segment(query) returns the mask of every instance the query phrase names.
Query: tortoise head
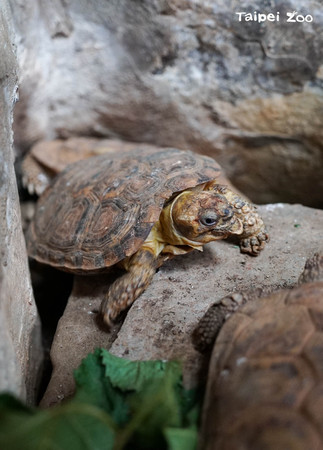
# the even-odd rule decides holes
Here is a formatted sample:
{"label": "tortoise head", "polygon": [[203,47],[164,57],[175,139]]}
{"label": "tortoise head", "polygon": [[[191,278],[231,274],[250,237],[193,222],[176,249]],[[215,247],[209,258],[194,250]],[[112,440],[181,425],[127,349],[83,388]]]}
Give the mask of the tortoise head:
{"label": "tortoise head", "polygon": [[223,194],[210,191],[196,191],[185,191],[175,198],[172,209],[172,219],[178,233],[188,239],[203,244],[219,239],[223,239],[231,235],[240,235],[243,231],[243,226],[242,221],[238,218],[229,202]]}

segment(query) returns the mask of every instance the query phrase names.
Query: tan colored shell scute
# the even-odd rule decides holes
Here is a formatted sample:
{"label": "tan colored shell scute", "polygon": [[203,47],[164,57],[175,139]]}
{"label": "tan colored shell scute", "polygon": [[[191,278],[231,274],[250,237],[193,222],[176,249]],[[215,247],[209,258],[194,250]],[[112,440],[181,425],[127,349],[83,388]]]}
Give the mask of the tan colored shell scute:
{"label": "tan colored shell scute", "polygon": [[59,175],[39,200],[35,216],[28,231],[27,240],[29,255],[40,261],[65,270],[82,273],[99,272],[136,252],[147,237],[153,225],[158,219],[165,202],[172,194],[216,178],[220,175],[220,168],[215,161],[207,157],[171,148],[150,150],[145,147],[128,153],[101,155],[77,162],[69,166]]}

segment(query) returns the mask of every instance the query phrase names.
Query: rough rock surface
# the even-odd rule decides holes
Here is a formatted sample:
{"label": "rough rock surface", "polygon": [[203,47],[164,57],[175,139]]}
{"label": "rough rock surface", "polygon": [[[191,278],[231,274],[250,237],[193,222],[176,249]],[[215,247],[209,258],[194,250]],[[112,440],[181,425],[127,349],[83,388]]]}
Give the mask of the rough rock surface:
{"label": "rough rock surface", "polygon": [[[25,149],[38,140],[81,135],[114,137],[180,148],[188,148],[214,156],[225,169],[236,186],[258,203],[277,202],[298,202],[313,206],[322,206],[323,174],[322,120],[323,116],[323,68],[322,33],[323,19],[320,0],[289,0],[241,2],[237,0],[109,0],[54,0],[50,2],[9,0],[14,14],[21,72],[21,100],[16,110],[16,142],[18,148]],[[241,11],[271,13],[281,12],[279,22],[239,21],[236,12]],[[313,21],[287,23],[287,12],[294,11],[303,16],[312,15]]]}
{"label": "rough rock surface", "polygon": [[119,331],[117,326],[110,336],[98,328],[95,318],[102,297],[111,278],[102,276],[101,280],[89,277],[76,279],[73,294],[59,323],[53,345],[51,355],[54,368],[52,378],[42,403],[46,406],[54,404],[61,399],[70,395],[73,389],[72,373],[85,355],[99,345],[109,349],[116,355],[131,359],[164,359],[179,358],[184,360],[185,380],[188,385],[195,384],[203,359],[193,347],[190,335],[200,319],[211,304],[230,293],[244,291],[258,287],[260,292],[267,293],[284,287],[289,288],[295,285],[304,267],[306,259],[316,251],[323,250],[323,244],[321,235],[323,226],[323,211],[313,209],[297,205],[273,204],[259,207],[259,211],[268,226],[271,240],[264,251],[256,258],[241,254],[238,247],[227,241],[221,241],[207,245],[203,253],[194,252],[190,254],[175,258],[164,265],[156,275],[152,283],[141,297],[137,299],[129,311]]}
{"label": "rough rock surface", "polygon": [[17,80],[16,72],[17,64],[14,49],[12,45],[12,25],[7,1],[2,1],[0,7],[0,150],[0,164],[1,168],[0,179],[0,391],[9,391],[30,402],[35,402],[35,392],[42,355],[40,341],[40,325],[31,289],[25,245],[22,233],[17,187],[13,164],[14,160],[12,148],[12,111],[14,102],[16,98]]}

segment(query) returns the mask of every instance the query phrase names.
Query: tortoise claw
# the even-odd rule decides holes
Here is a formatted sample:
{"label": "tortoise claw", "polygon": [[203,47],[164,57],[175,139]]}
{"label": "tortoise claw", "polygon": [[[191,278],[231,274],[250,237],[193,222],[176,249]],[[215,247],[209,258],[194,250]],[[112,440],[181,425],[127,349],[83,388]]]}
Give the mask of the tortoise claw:
{"label": "tortoise claw", "polygon": [[268,242],[269,238],[268,234],[266,230],[262,231],[256,235],[241,239],[240,244],[240,249],[242,253],[247,253],[254,256],[257,256],[265,246],[266,242]]}

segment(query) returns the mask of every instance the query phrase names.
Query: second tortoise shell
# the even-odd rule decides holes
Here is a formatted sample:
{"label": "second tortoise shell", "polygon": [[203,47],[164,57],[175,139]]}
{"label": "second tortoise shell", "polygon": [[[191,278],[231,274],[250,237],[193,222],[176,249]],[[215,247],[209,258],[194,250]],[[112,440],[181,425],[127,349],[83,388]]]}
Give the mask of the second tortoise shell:
{"label": "second tortoise shell", "polygon": [[218,178],[221,174],[220,166],[211,158],[180,150],[169,148],[154,150],[144,148],[129,152],[95,156],[91,158],[79,161],[67,167],[54,181],[39,199],[35,215],[27,234],[27,244],[29,255],[39,261],[67,271],[79,273],[96,273],[135,253],[142,245],[159,216],[165,202],[175,193]]}

